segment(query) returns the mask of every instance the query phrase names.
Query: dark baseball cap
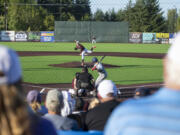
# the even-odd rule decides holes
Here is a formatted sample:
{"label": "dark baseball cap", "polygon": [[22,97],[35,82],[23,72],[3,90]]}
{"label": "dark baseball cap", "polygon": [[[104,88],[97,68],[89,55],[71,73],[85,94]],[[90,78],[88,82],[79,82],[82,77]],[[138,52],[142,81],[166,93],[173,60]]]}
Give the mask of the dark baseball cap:
{"label": "dark baseball cap", "polygon": [[151,90],[149,88],[145,87],[139,87],[141,88],[137,88],[135,91],[135,98],[138,98],[147,96],[151,95]]}
{"label": "dark baseball cap", "polygon": [[26,98],[28,103],[38,102],[41,103],[41,95],[39,91],[35,90],[32,90],[28,92],[27,97],[28,98]]}

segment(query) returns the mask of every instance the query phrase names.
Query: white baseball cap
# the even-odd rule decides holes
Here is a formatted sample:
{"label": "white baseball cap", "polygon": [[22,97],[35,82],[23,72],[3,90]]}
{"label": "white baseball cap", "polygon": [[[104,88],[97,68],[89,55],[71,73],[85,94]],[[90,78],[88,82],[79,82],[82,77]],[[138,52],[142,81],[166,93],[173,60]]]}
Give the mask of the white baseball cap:
{"label": "white baseball cap", "polygon": [[1,71],[4,75],[5,76],[0,76],[0,85],[3,84],[11,84],[15,83],[21,79],[22,75],[22,73],[21,68],[18,56],[15,51],[4,46],[0,45],[0,73]]}
{"label": "white baseball cap", "polygon": [[110,80],[103,80],[99,85],[97,89],[98,90],[98,94],[103,98],[107,98],[108,97],[107,94],[112,93],[113,93],[115,97],[117,94],[117,88],[115,84]]}
{"label": "white baseball cap", "polygon": [[175,37],[175,38],[171,46],[168,51],[167,56],[167,58],[174,62],[174,63],[179,64],[180,64],[180,33],[178,33]]}

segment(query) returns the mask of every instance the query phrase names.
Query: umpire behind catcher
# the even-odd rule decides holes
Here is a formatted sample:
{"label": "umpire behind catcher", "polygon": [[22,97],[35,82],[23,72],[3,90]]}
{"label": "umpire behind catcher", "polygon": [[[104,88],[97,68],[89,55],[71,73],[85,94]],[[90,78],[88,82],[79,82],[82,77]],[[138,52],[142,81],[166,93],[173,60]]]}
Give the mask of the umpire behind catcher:
{"label": "umpire behind catcher", "polygon": [[78,73],[80,72],[76,73],[75,81],[74,79],[74,85],[77,90],[80,89],[84,89],[90,91],[94,89],[94,79],[92,75],[88,72],[88,70],[87,66],[85,66],[82,68],[82,72]]}

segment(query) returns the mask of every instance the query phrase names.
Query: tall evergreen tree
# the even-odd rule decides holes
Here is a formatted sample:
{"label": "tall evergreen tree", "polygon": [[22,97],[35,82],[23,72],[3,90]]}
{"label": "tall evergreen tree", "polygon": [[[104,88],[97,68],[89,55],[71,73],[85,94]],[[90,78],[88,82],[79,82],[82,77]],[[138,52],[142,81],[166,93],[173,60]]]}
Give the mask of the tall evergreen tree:
{"label": "tall evergreen tree", "polygon": [[90,2],[89,0],[74,0],[73,8],[72,8],[71,12],[74,16],[76,19],[76,20],[80,21],[80,20],[84,21],[82,20],[89,20],[91,19],[91,15]]}
{"label": "tall evergreen tree", "polygon": [[180,15],[179,13],[177,20],[177,31],[180,31]]}
{"label": "tall evergreen tree", "polygon": [[104,18],[104,14],[102,10],[101,9],[97,9],[97,10],[94,14],[94,19],[92,20],[97,21],[104,21],[105,19]]}
{"label": "tall evergreen tree", "polygon": [[129,15],[127,15],[125,16],[125,20],[129,21],[130,27],[130,31],[146,32],[166,32],[167,30],[165,19],[163,16],[163,12],[161,12],[161,10],[159,6],[159,1],[157,0],[137,0],[135,4],[132,7],[128,5],[128,7],[126,11],[124,12]]}
{"label": "tall evergreen tree", "polygon": [[[38,4],[43,4],[42,6],[49,12],[47,13],[53,14],[56,21],[60,20],[61,21],[65,21],[72,20],[72,18],[76,18],[74,19],[79,21],[82,20],[86,19],[85,20],[92,18],[89,16],[91,16],[90,1],[88,0],[37,0],[38,2]],[[87,17],[88,16],[90,17]]]}
{"label": "tall evergreen tree", "polygon": [[5,17],[1,15],[0,16],[0,30],[5,30],[5,20],[4,22],[5,18]]}
{"label": "tall evergreen tree", "polygon": [[[48,29],[47,26],[49,27],[50,24],[52,24],[52,21],[48,22],[51,23],[47,25],[47,24],[48,23],[44,24],[45,22],[44,20],[49,18],[48,15],[47,11],[40,6],[33,6],[29,4],[36,4],[36,2],[32,3],[32,1],[30,0],[26,0],[26,3],[21,2],[23,1],[21,0],[12,0],[10,1],[13,3],[9,4],[8,13],[8,26],[9,30],[14,30],[18,31],[20,30],[27,31],[25,30],[35,31],[46,30]],[[18,3],[23,3],[21,4],[19,5]],[[52,20],[52,17],[51,18]]]}
{"label": "tall evergreen tree", "polygon": [[104,20],[101,21],[110,21],[110,15],[108,11],[107,10],[104,14]]}
{"label": "tall evergreen tree", "polygon": [[116,14],[116,20],[119,21],[124,21],[125,19],[125,11],[123,10],[119,10]]}
{"label": "tall evergreen tree", "polygon": [[177,10],[175,9],[171,9],[169,10],[168,11],[168,16],[167,14],[168,19],[167,17],[168,32],[172,33],[175,32],[176,32],[177,28],[177,17],[178,19]]}
{"label": "tall evergreen tree", "polygon": [[113,9],[109,11],[110,17],[110,21],[117,21],[117,17],[116,19],[117,15],[115,11],[113,7]]}

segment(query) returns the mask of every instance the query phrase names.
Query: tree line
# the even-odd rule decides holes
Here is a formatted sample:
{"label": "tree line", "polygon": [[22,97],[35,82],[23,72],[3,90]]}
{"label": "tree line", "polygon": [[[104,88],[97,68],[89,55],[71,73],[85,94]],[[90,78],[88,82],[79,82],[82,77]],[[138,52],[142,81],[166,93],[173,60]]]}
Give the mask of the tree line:
{"label": "tree line", "polygon": [[129,25],[130,32],[168,32],[172,33],[180,30],[180,15],[179,17],[177,9],[169,9],[166,18],[163,13],[158,0],[138,0],[134,3],[130,0],[124,9],[120,9],[119,11],[115,11],[114,9],[104,12],[100,9],[98,9],[93,14],[91,10],[90,0],[0,0],[0,30],[31,31],[54,31],[54,22],[57,21],[112,21],[116,22],[127,21]]}

